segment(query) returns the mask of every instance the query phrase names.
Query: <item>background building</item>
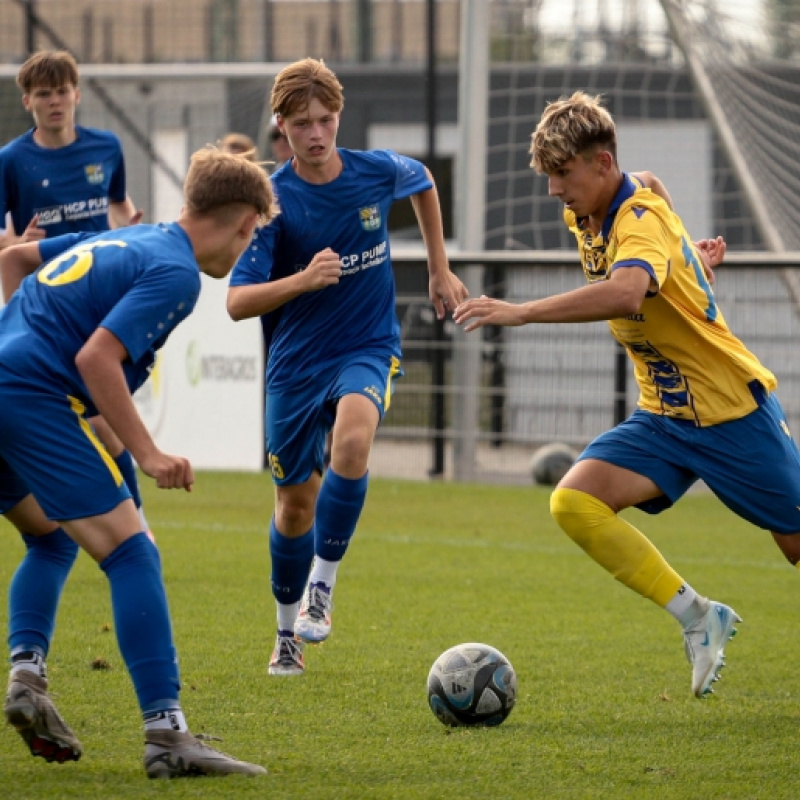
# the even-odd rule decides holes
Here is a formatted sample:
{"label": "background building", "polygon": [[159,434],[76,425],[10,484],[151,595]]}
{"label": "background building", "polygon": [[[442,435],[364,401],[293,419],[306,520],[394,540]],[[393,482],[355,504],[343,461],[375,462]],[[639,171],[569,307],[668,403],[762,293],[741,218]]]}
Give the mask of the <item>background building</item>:
{"label": "background building", "polygon": [[[798,251],[800,203],[800,71],[797,45],[800,2],[773,0],[722,3],[696,0],[600,0],[556,3],[549,0],[214,0],[205,3],[183,0],[0,0],[0,141],[6,141],[30,126],[13,79],[29,48],[69,47],[81,60],[83,97],[78,121],[116,131],[122,139],[128,164],[130,192],[150,222],[171,219],[179,208],[181,183],[190,152],[234,129],[261,143],[271,114],[267,101],[273,77],[284,62],[309,55],[324,58],[339,74],[347,92],[339,143],[350,148],[389,147],[424,160],[436,175],[456,264],[459,249],[487,251],[479,277],[486,292],[523,298],[570,288],[580,282],[558,204],[547,197],[546,182],[529,168],[529,136],[546,102],[579,89],[603,94],[619,126],[624,170],[652,169],[664,179],[693,236],[724,235],[733,254],[717,288],[729,322],[780,375],[783,402],[795,428],[800,428],[800,365],[790,356],[797,333],[800,284],[790,256],[770,261],[762,251]],[[550,326],[486,333],[463,372],[468,344],[432,320],[410,203],[397,205],[390,219],[396,257],[407,372],[380,438],[395,442],[417,440],[432,444],[433,473],[471,462],[463,476],[499,474],[525,480],[528,454],[536,445],[558,438],[579,447],[633,406],[632,382],[602,326]],[[479,241],[464,248],[464,204],[480,204]],[[464,47],[464,31],[481,15],[486,53]],[[239,357],[207,349],[206,380],[220,381],[219,359]],[[470,66],[485,56],[485,89],[470,84]],[[478,164],[484,177],[478,186],[461,184],[466,166]],[[481,152],[470,151],[465,133],[479,129],[486,134]],[[472,431],[474,448],[458,453],[466,428]],[[458,418],[471,395],[475,405],[469,422]],[[258,394],[258,381],[244,382],[234,389]],[[249,359],[257,343],[248,340],[242,351]],[[470,99],[470,111],[458,109],[465,96]]]}

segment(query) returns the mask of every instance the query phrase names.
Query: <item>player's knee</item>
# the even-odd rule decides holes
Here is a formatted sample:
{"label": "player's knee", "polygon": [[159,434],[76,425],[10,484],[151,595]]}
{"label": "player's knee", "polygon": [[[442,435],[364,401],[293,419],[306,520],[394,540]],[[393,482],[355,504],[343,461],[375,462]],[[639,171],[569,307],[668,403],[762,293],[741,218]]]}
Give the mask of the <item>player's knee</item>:
{"label": "player's knee", "polygon": [[567,488],[556,488],[550,496],[550,509],[551,515],[555,521],[567,535],[582,546],[587,537],[596,526],[613,515],[613,511],[604,503],[591,495],[578,490]]}
{"label": "player's knee", "polygon": [[300,498],[293,498],[276,502],[275,519],[278,530],[285,535],[291,536],[300,535],[308,530],[313,523],[314,507],[314,502],[305,502]]}
{"label": "player's knee", "polygon": [[78,544],[68,536],[64,530],[59,527],[45,535],[31,535],[23,532],[22,536],[28,550],[34,551],[39,558],[43,558],[51,562],[58,563],[69,569],[76,559],[79,549]]}
{"label": "player's knee", "polygon": [[344,475],[363,475],[367,468],[373,437],[364,435],[362,431],[354,431],[350,433],[340,434],[336,436],[331,452],[331,463],[337,473]]}
{"label": "player's knee", "polygon": [[579,493],[571,489],[555,488],[550,497],[550,513],[554,520],[566,534],[575,539],[581,527],[581,514]]}

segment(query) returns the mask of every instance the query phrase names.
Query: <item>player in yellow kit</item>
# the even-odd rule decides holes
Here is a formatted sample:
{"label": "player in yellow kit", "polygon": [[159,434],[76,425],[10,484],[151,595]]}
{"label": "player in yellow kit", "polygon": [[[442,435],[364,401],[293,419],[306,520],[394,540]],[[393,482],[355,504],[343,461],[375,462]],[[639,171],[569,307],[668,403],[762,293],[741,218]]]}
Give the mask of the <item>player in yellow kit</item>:
{"label": "player in yellow kit", "polygon": [[588,286],[519,305],[483,297],[460,304],[453,318],[468,331],[482,326],[607,320],[613,336],[624,346],[633,362],[640,395],[637,409],[627,420],[592,441],[551,495],[551,512],[562,529],[620,582],[666,609],[682,626],[687,656],[693,667],[692,690],[698,698],[710,693],[724,661],[724,647],[740,617],[728,606],[700,595],[674,571],[648,539],[617,512],[632,506],[656,514],[674,503],[700,478],[730,509],[748,521],[771,532],[787,559],[795,565],[800,558],[800,451],[791,436],[775,393],[776,379],[727,327],[698,254],[679,217],[636,176],[622,172],[617,162],[615,124],[599,98],[579,92],[548,105],[531,139],[532,167],[548,176],[550,194],[565,203],[564,220],[576,237]]}

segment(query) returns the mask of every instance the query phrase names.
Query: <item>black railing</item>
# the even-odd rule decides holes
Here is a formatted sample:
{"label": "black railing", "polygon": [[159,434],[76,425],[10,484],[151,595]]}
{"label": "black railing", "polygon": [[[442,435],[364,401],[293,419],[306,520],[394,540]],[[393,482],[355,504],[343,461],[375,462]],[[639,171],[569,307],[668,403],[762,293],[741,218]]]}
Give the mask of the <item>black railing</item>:
{"label": "black railing", "polygon": [[[580,449],[598,434],[625,418],[636,404],[637,392],[627,355],[612,339],[605,323],[525,326],[521,328],[486,329],[466,335],[450,322],[437,323],[425,291],[425,251],[395,248],[393,252],[403,342],[405,379],[398,382],[391,409],[378,435],[381,440],[412,440],[429,445],[429,476],[453,475],[452,451],[471,449],[453,447],[459,437],[469,437],[495,466],[487,472],[480,464],[472,470],[478,479],[492,478],[529,480],[526,456],[540,445],[559,440]],[[781,255],[743,253],[729,255],[717,272],[715,292],[729,326],[779,378],[779,396],[793,431],[800,431],[800,359],[795,356],[800,329],[800,307],[790,285],[800,279],[800,253]],[[455,271],[468,265],[483,264],[485,294],[519,302],[578,287],[585,282],[576,255],[565,251],[537,252],[450,253],[450,263]],[[478,417],[468,431],[455,431],[453,407],[471,393],[478,397]],[[465,357],[479,360],[479,385],[465,385],[458,371]]]}

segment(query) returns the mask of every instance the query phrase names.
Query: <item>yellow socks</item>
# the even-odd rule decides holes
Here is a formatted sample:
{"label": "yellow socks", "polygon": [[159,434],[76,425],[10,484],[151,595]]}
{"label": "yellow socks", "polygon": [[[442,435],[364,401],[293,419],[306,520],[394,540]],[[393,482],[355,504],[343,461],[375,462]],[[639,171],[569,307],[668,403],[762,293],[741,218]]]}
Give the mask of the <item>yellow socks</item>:
{"label": "yellow socks", "polygon": [[619,581],[641,595],[652,600],[665,608],[685,582],[668,564],[652,543],[632,525],[615,514],[611,508],[601,501],[586,493],[574,489],[558,488],[551,495],[550,509],[553,517],[558,524],[585,552]]}

